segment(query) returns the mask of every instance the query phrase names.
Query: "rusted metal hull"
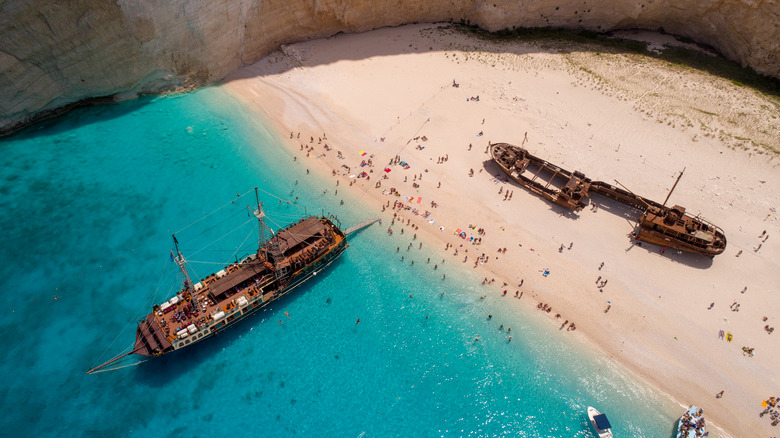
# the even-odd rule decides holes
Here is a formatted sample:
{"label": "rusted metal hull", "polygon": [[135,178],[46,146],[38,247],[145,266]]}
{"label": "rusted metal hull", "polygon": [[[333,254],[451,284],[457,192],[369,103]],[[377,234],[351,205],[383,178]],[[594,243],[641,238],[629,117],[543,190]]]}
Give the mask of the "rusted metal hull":
{"label": "rusted metal hull", "polygon": [[[597,193],[642,211],[634,236],[639,241],[712,257],[725,251],[727,240],[722,229],[704,219],[687,214],[682,206],[667,207],[655,201],[635,195],[629,191],[602,181],[592,181],[579,172],[570,172],[531,154],[523,148],[503,143],[497,143],[490,146],[491,156],[496,163],[511,179],[532,192],[554,203],[579,212],[586,204],[590,193]],[[544,174],[548,178],[539,178]]]}
{"label": "rusted metal hull", "polygon": [[570,172],[531,154],[525,149],[504,143],[497,143],[490,146],[491,156],[496,163],[510,178],[530,191],[556,204],[575,211],[581,211],[587,204],[591,181],[578,171]]}
{"label": "rusted metal hull", "polygon": [[623,189],[601,181],[592,182],[591,191],[618,201],[622,203],[643,211],[639,219],[635,236],[637,240],[671,248],[713,257],[724,252],[727,242],[725,234],[721,228],[702,218],[692,216],[685,212],[685,208],[678,205],[667,207],[650,199],[638,196]]}
{"label": "rusted metal hull", "polygon": [[713,257],[725,251],[727,241],[724,233],[720,228],[704,220],[685,214],[683,207],[677,206],[654,212],[651,208],[640,217],[637,229],[637,240],[671,248]]}

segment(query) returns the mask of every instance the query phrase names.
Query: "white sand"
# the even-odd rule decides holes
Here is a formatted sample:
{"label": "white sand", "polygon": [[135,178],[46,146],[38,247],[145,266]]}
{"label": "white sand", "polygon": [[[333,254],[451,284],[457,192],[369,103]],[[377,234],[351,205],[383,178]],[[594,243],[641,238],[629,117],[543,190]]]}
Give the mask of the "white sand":
{"label": "white sand", "polygon": [[[777,369],[780,333],[768,335],[763,326],[776,326],[780,315],[778,197],[780,177],[775,156],[761,152],[763,146],[778,149],[779,108],[761,94],[710,75],[637,55],[601,53],[602,49],[563,43],[495,43],[431,25],[414,25],[291,45],[230,77],[223,86],[272,122],[301,163],[327,175],[336,168],[341,189],[361,193],[367,207],[379,212],[383,203],[418,195],[424,200],[414,206],[430,212],[436,226],[421,217],[404,212],[419,228],[418,235],[443,250],[446,242],[465,246],[447,260],[497,280],[485,293],[500,295],[502,281],[510,283],[508,305],[535,307],[541,302],[551,305],[550,324],[557,327],[565,320],[576,322],[577,330],[560,333],[587,341],[681,404],[703,406],[713,436],[768,436],[778,431],[759,415],[761,401],[780,394]],[[594,196],[600,210],[568,213],[519,187],[490,180],[498,170],[485,152],[488,141],[520,145],[527,131],[529,151],[567,169],[581,171],[594,180],[619,181],[637,193],[662,203],[680,170],[687,168],[669,203],[679,204],[723,227],[728,240],[727,251],[713,260],[649,245],[636,248],[628,237],[638,213]],[[361,149],[374,156],[370,181],[343,176],[342,163],[359,172]],[[472,223],[487,230],[481,246],[472,246],[452,235],[456,228],[466,229]],[[395,165],[379,189],[374,188],[388,162],[397,155],[410,164],[409,171]],[[317,139],[325,132],[333,149],[325,158],[314,158],[325,150]],[[489,262],[474,269],[474,258],[483,252],[491,257]],[[717,339],[719,329],[733,333],[733,343]],[[380,194],[392,186],[402,193],[400,199]],[[743,356],[742,346],[755,347],[755,357]],[[514,192],[510,201],[498,194],[500,187]],[[595,283],[598,275],[609,282],[601,292]],[[301,139],[289,140],[289,131],[301,132]],[[308,159],[300,143],[315,149]],[[741,305],[737,313],[728,308],[735,299]],[[525,294],[520,301],[510,297],[519,289]],[[392,209],[380,215],[390,225]],[[494,259],[500,247],[508,248],[507,254]],[[765,229],[770,237],[765,243],[758,237]],[[547,278],[539,274],[545,267],[552,272]],[[558,253],[561,243],[574,248]],[[429,141],[409,141],[424,134]],[[438,157],[447,156],[447,163],[437,164]],[[335,159],[338,149],[347,159]],[[462,263],[467,248],[470,261]]]}

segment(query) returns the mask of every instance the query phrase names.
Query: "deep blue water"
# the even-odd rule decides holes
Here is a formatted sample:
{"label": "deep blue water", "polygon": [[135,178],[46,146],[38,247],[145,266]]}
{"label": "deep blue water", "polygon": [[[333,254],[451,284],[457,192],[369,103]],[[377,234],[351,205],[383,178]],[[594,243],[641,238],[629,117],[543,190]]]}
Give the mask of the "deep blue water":
{"label": "deep blue water", "polygon": [[[387,235],[376,225],[353,236],[349,250],[328,271],[254,318],[197,347],[113,372],[86,375],[84,371],[128,347],[134,340],[134,321],[171,295],[178,276],[169,256],[174,231],[197,274],[204,275],[231,258],[238,245],[249,251],[258,241],[245,205],[253,203],[254,195],[235,198],[257,186],[284,199],[300,198],[294,206],[261,192],[268,215],[280,225],[291,221],[303,211],[337,213],[346,227],[370,216],[355,199],[323,193],[323,182],[305,174],[304,164],[294,162],[264,125],[218,88],[82,109],[0,141],[0,292],[4,301],[0,340],[7,354],[0,367],[0,404],[3,436],[332,436],[355,437],[500,436],[591,437],[585,407],[593,404],[609,414],[616,436],[670,437],[677,407],[619,371],[609,361],[577,344],[532,312],[511,311],[496,295],[480,300],[485,291],[471,272],[458,272],[444,263],[435,272],[425,259],[441,259],[427,248],[410,250],[404,264],[395,252],[409,237]],[[192,222],[223,205],[227,207],[187,228]],[[511,343],[499,324],[513,328]],[[206,248],[206,243],[223,234],[225,238]]]}

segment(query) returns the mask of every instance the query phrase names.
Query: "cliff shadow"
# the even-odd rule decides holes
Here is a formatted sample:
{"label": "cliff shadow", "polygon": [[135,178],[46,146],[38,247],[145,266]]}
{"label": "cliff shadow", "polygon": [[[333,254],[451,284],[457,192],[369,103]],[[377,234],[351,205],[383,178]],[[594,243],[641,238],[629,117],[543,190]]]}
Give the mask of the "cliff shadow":
{"label": "cliff shadow", "polygon": [[11,132],[5,133],[0,132],[0,139],[5,140],[33,139],[47,137],[55,137],[60,136],[74,129],[89,125],[119,118],[126,116],[142,109],[152,102],[155,96],[143,96],[130,101],[117,102],[110,96],[92,98],[70,104],[42,114],[38,119],[27,124],[23,124]]}
{"label": "cliff shadow", "polygon": [[[459,24],[451,20],[447,22],[432,23],[411,36],[404,36],[400,32],[390,40],[368,47],[345,44],[343,50],[331,51],[311,56],[303,50],[291,45],[305,41],[283,41],[279,49],[229,75],[223,81],[228,82],[234,80],[282,73],[302,67],[314,67],[341,61],[356,61],[376,57],[429,52],[434,51],[447,52],[460,51],[469,53],[468,47],[472,45],[474,53],[509,54],[519,55],[533,53],[566,54],[577,52],[586,52],[642,55],[708,73],[728,80],[737,86],[749,86],[765,94],[780,98],[780,79],[759,74],[754,69],[742,67],[739,63],[727,59],[712,47],[687,38],[668,34],[661,28],[645,31],[673,37],[680,45],[664,44],[661,50],[651,46],[649,42],[620,36],[622,31],[639,30],[630,28],[601,32],[579,29],[568,29],[557,27],[539,27],[525,28],[515,27],[494,32],[484,30],[463,20]],[[453,38],[476,38],[487,45],[473,47],[473,41],[465,40],[462,46],[453,43]],[[354,36],[340,31],[323,39],[328,40]],[[421,34],[429,37],[436,32],[438,37],[422,42],[417,37]],[[386,27],[367,32],[385,30],[392,33],[393,27]],[[511,45],[508,43],[534,43]]]}

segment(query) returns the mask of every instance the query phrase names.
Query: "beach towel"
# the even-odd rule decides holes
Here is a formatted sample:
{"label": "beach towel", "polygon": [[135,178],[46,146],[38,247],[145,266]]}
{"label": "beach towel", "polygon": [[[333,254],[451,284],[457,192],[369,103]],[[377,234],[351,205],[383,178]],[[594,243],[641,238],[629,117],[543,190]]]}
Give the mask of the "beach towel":
{"label": "beach towel", "polygon": [[421,202],[421,197],[418,197],[417,199],[417,203],[420,204]]}
{"label": "beach towel", "polygon": [[383,170],[387,173],[390,173],[391,171],[391,169],[390,168],[386,168]]}
{"label": "beach towel", "polygon": [[368,154],[364,151],[360,151],[360,156],[365,156]]}

